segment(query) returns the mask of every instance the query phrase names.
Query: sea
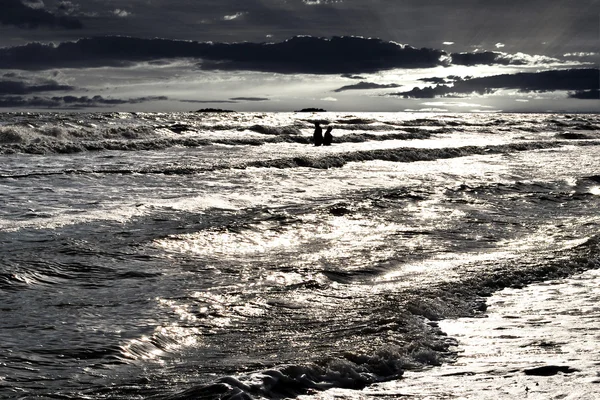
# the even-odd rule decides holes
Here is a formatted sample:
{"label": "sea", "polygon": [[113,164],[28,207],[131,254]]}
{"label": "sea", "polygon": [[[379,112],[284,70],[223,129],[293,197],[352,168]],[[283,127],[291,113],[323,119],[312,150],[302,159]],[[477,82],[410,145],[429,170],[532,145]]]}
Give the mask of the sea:
{"label": "sea", "polygon": [[[9,112],[0,114],[0,399],[305,399],[598,398],[600,394],[600,199],[600,114],[259,112],[218,112],[214,110],[183,113],[103,112]],[[332,146],[313,146],[314,122],[334,129]]]}

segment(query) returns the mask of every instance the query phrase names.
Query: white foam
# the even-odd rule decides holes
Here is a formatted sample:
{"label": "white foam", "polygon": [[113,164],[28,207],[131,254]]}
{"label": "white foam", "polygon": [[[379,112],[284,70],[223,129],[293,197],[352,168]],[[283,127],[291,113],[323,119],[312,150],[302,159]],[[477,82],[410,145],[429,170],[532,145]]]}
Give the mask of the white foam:
{"label": "white foam", "polygon": [[[493,295],[488,301],[487,318],[467,318],[440,321],[439,326],[449,335],[458,339],[457,349],[459,356],[457,362],[424,372],[406,371],[402,380],[377,384],[360,391],[336,389],[312,396],[303,396],[302,399],[332,399],[336,398],[355,399],[389,399],[407,396],[413,399],[526,399],[530,400],[563,399],[591,400],[600,398],[600,372],[598,368],[600,348],[597,344],[600,337],[600,271],[592,270],[571,278],[531,285],[523,289],[505,289]],[[542,366],[554,366],[569,367],[578,371],[570,373],[559,372],[550,376],[528,375],[523,371]]]}

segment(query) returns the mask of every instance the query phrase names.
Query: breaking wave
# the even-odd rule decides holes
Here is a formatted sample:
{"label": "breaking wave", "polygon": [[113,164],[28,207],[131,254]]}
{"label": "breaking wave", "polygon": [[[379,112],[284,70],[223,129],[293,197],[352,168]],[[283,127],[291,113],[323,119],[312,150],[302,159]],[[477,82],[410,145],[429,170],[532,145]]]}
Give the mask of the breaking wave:
{"label": "breaking wave", "polygon": [[[339,168],[351,162],[379,161],[406,162],[429,161],[475,155],[490,154],[497,154],[536,150],[542,150],[554,148],[571,143],[562,141],[546,142],[527,142],[485,146],[469,146],[428,149],[404,147],[400,148],[369,150],[313,156],[302,156],[242,162],[229,162],[198,166],[188,165],[177,165],[130,168],[90,169],[86,170],[70,169],[60,171],[44,172],[36,172],[19,175],[15,174],[7,175],[0,175],[0,178],[14,178],[43,175],[100,173],[107,174],[151,174],[186,175],[228,169],[265,168],[275,168],[282,169],[303,167],[319,169]],[[157,147],[157,142],[153,141],[151,145],[146,142],[132,143],[128,149],[147,150],[153,150],[167,148],[172,144],[171,140],[165,139],[162,147]],[[206,143],[193,139],[182,139],[181,143],[186,143],[191,147],[199,146]],[[587,146],[596,146],[599,142],[591,141],[579,141],[576,145]],[[124,150],[119,146],[109,147],[115,150]]]}
{"label": "breaking wave", "polygon": [[[214,137],[208,132],[191,131],[193,134],[181,135],[181,132],[191,132],[186,129],[177,133],[178,128],[168,129],[170,135],[161,134],[163,131],[148,127],[124,128],[112,128],[101,133],[72,130],[56,127],[35,130],[16,127],[0,127],[0,154],[67,154],[94,151],[114,150],[123,151],[160,150],[175,147],[198,147],[211,145],[258,146],[270,143],[288,143],[311,144],[311,136],[302,134],[299,128],[293,126],[279,127],[256,125],[247,129],[265,136],[236,134],[228,136],[227,134]],[[401,132],[375,134],[353,130],[346,132],[340,129],[337,133],[334,143],[357,143],[371,141],[428,139],[442,131],[435,131],[409,128]],[[240,128],[235,132],[247,130]]]}
{"label": "breaking wave", "polygon": [[[194,387],[166,397],[167,400],[211,399],[216,398],[222,399],[285,398],[291,398],[299,395],[336,388],[361,389],[371,384],[400,378],[405,370],[430,365],[440,365],[439,353],[428,348],[419,348],[405,349],[394,346],[383,348],[371,355],[349,353],[316,363],[310,363],[302,365],[291,365],[262,371],[243,376],[227,376],[211,384]],[[437,350],[448,348],[454,341],[450,339],[437,339]],[[422,329],[432,331],[432,327],[423,322]]]}
{"label": "breaking wave", "polygon": [[396,309],[394,320],[379,321],[379,325],[370,328],[374,333],[388,329],[395,332],[419,332],[419,338],[412,337],[406,346],[392,344],[380,347],[369,354],[359,354],[348,351],[322,359],[296,365],[275,366],[246,374],[227,376],[210,383],[198,385],[161,398],[171,400],[216,399],[290,398],[305,394],[311,394],[333,388],[360,389],[372,384],[400,378],[406,370],[417,370],[454,359],[456,355],[449,349],[456,344],[456,340],[445,335],[435,321],[451,317],[479,315],[486,310],[485,298],[495,291],[506,287],[519,287],[536,282],[566,277],[579,272],[600,267],[600,236],[593,236],[583,243],[570,249],[556,252],[556,259],[550,262],[521,262],[517,265],[506,264],[480,270],[458,283],[441,284],[435,287],[415,289],[410,301],[401,309]]}

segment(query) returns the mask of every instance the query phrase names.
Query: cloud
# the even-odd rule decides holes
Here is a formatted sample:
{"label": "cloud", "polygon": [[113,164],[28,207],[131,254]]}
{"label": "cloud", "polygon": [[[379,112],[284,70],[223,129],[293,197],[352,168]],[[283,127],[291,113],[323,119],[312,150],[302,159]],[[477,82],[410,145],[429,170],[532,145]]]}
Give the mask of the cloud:
{"label": "cloud", "polygon": [[334,90],[334,92],[340,92],[348,90],[361,90],[372,89],[391,88],[395,88],[401,86],[397,84],[382,84],[372,83],[363,81],[356,84],[351,85],[347,85]]}
{"label": "cloud", "polygon": [[180,41],[165,39],[144,39],[128,37],[107,36],[81,39],[75,42],[64,42],[58,45],[46,45],[38,43],[30,43],[26,45],[0,49],[0,68],[9,69],[29,69],[36,70],[60,67],[76,67],[121,66],[135,62],[169,58],[195,58],[203,60],[199,67],[206,70],[247,70],[284,73],[343,74],[381,71],[396,68],[427,68],[443,65],[441,58],[447,54],[440,50],[424,48],[419,49],[386,41],[356,37],[334,37],[330,39],[305,36],[297,37],[278,43],[205,43],[190,41]]}
{"label": "cloud", "polygon": [[598,89],[592,89],[588,90],[582,90],[576,91],[572,93],[569,93],[568,97],[571,98],[577,99],[594,100],[600,100],[600,90]]}
{"label": "cloud", "polygon": [[426,78],[421,78],[418,80],[425,82],[433,83],[438,84],[446,84],[454,80],[450,77],[446,78],[434,77],[428,77]]}
{"label": "cloud", "polygon": [[417,98],[424,99],[445,96],[451,93],[451,88],[447,86],[443,85],[439,85],[435,87],[428,87],[420,88],[416,87],[409,91],[394,93],[391,95],[400,96],[407,98]]}
{"label": "cloud", "polygon": [[455,65],[473,66],[476,65],[527,65],[546,64],[559,63],[560,60],[550,57],[538,55],[530,55],[522,53],[508,54],[510,53],[488,51],[480,52],[451,53],[451,63]]}
{"label": "cloud", "polygon": [[598,56],[600,54],[596,52],[575,52],[573,53],[566,53],[562,56],[567,57],[575,57],[579,58],[590,57]]}
{"label": "cloud", "polygon": [[219,58],[226,61],[215,63],[205,63],[202,69],[213,70],[230,70],[243,69],[269,72],[290,73],[340,74],[372,72],[396,68],[425,68],[438,66],[443,64],[441,59],[445,52],[432,49],[419,49],[377,39],[369,39],[357,37],[334,37],[329,39],[306,36],[298,36],[283,42],[272,44],[252,44],[238,43],[222,47],[210,56],[214,59]]}
{"label": "cloud", "polygon": [[479,78],[472,78],[461,80],[456,80],[453,86],[440,84],[434,87],[414,88],[412,90],[394,94],[408,98],[428,98],[466,95],[475,93],[483,95],[492,93],[499,89],[516,89],[523,92],[575,91],[568,97],[575,98],[598,98],[585,96],[594,96],[600,86],[600,69],[595,69],[579,69],[557,70],[540,72],[505,74]]}
{"label": "cloud", "polygon": [[23,108],[65,108],[72,109],[94,107],[119,105],[128,104],[136,104],[149,101],[168,100],[166,96],[155,96],[124,99],[118,99],[106,98],[97,95],[92,97],[84,96],[79,97],[75,96],[64,96],[42,97],[35,96],[30,98],[19,96],[0,96],[0,108],[12,108],[16,107]]}
{"label": "cloud", "polygon": [[45,5],[43,1],[41,0],[23,0],[23,3],[29,7],[35,9],[41,9],[45,7]]}
{"label": "cloud", "polygon": [[22,95],[40,92],[55,91],[67,91],[74,90],[74,87],[66,85],[62,85],[54,81],[48,81],[42,84],[31,85],[21,81],[8,80],[4,81],[0,81],[0,95]]}
{"label": "cloud", "polygon": [[270,100],[269,98],[255,97],[234,97],[236,98],[232,98],[229,100],[236,101],[266,101]]}
{"label": "cloud", "polygon": [[19,0],[0,0],[0,23],[6,25],[13,25],[25,29],[34,29],[42,27],[70,29],[81,29],[84,25],[77,19],[66,16],[57,16],[43,9],[43,3],[39,2],[30,2],[30,4],[35,4],[35,8],[25,5]]}
{"label": "cloud", "polygon": [[269,101],[269,98],[255,97],[234,97],[236,98],[231,98],[227,100],[197,100],[189,99],[179,100],[180,102],[189,103],[198,103],[202,104],[215,103],[238,103],[241,101],[259,102],[264,101]]}
{"label": "cloud", "polygon": [[342,74],[341,77],[351,79],[358,80],[362,80],[366,79],[365,77],[358,75],[346,74]]}
{"label": "cloud", "polygon": [[457,101],[452,101],[448,102],[442,101],[436,101],[432,102],[424,102],[420,105],[431,106],[441,106],[448,107],[471,108],[493,108],[493,106],[479,104],[477,103],[473,103]]}
{"label": "cloud", "polygon": [[452,64],[457,65],[464,65],[468,66],[484,64],[485,65],[499,64],[506,65],[510,63],[510,60],[501,57],[501,53],[487,51],[485,52],[474,52],[452,53],[451,56]]}
{"label": "cloud", "polygon": [[186,99],[182,99],[184,100],[179,100],[179,102],[190,103],[198,103],[202,104],[217,103],[236,103],[239,101],[229,100],[200,100]]}
{"label": "cloud", "polygon": [[322,5],[327,5],[336,3],[340,3],[343,1],[341,0],[302,0],[303,3],[309,6]]}
{"label": "cloud", "polygon": [[[309,36],[297,36],[278,43],[254,43],[250,42],[226,43],[199,42],[164,39],[148,39],[118,36],[84,38],[74,42],[64,42],[57,45],[36,43],[0,49],[0,69],[21,69],[40,70],[61,67],[127,66],[137,62],[181,58],[190,58],[198,60],[200,68],[206,70],[244,70],[283,73],[337,74],[356,80],[358,73],[370,73],[399,68],[428,68],[450,65],[448,54],[441,49],[418,48],[378,39],[346,36],[342,37],[320,38]],[[545,65],[561,63],[558,59],[544,56],[485,51],[481,52],[451,53],[451,64],[468,66],[479,65]]]}
{"label": "cloud", "polygon": [[227,15],[223,16],[222,20],[227,21],[229,21],[237,19],[241,17],[245,14],[247,14],[244,12],[238,12],[236,13],[231,15]]}
{"label": "cloud", "polygon": [[403,112],[433,112],[431,113],[446,112],[450,110],[443,108],[428,108],[412,109],[408,108],[403,110],[405,111]]}
{"label": "cloud", "polygon": [[115,9],[113,12],[114,15],[121,18],[125,18],[131,15],[131,13],[125,10],[121,9]]}
{"label": "cloud", "polygon": [[70,1],[62,0],[64,1],[60,1],[57,7],[57,9],[61,12],[66,14],[70,14],[76,11],[79,7],[79,6]]}

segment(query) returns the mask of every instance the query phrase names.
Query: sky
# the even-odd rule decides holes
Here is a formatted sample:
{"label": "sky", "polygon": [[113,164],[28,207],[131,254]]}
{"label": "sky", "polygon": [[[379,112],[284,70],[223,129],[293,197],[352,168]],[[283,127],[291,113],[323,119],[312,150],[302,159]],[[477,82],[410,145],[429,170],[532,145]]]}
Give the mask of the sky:
{"label": "sky", "polygon": [[332,111],[547,112],[600,112],[600,0],[174,0],[0,0],[0,111],[33,110],[132,111],[192,111],[211,107],[239,111],[293,111],[305,108],[320,108]]}

